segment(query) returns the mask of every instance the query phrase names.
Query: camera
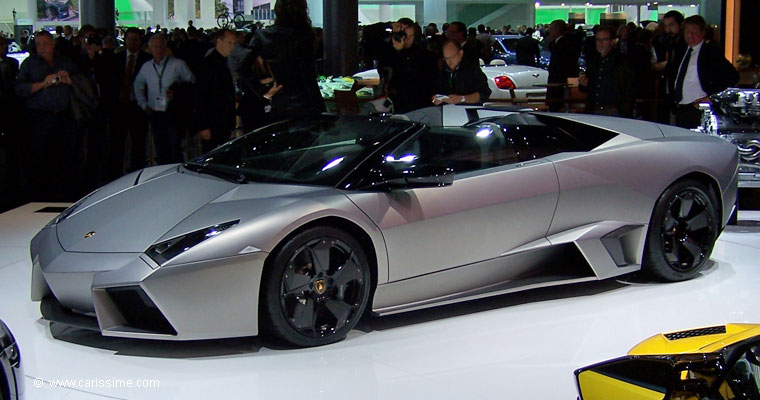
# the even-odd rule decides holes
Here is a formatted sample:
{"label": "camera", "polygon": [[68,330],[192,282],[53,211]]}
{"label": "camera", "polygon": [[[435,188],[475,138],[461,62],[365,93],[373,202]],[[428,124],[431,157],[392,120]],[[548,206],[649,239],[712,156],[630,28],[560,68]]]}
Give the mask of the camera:
{"label": "camera", "polygon": [[392,33],[391,38],[392,36],[392,40],[400,42],[404,40],[406,37],[406,33],[403,31],[399,31],[401,32],[396,32]]}
{"label": "camera", "polygon": [[56,76],[56,77],[52,79],[52,83],[55,84],[59,83],[61,79],[60,76]]}

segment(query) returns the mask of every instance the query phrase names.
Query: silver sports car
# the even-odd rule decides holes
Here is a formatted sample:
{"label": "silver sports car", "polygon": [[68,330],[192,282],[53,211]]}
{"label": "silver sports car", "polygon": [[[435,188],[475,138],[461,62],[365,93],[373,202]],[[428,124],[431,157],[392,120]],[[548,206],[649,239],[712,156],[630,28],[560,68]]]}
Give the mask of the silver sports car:
{"label": "silver sports car", "polygon": [[43,228],[31,242],[33,299],[40,301],[43,319],[99,330],[105,336],[178,340],[267,335],[301,346],[323,345],[343,339],[366,311],[383,315],[545,286],[604,279],[642,270],[656,280],[674,281],[692,278],[706,264],[715,241],[734,209],[737,186],[737,147],[720,139],[678,128],[641,121],[582,115],[542,113],[460,106],[426,108],[403,116],[316,116],[277,123],[238,138],[193,161],[149,168],[124,176],[80,200]]}

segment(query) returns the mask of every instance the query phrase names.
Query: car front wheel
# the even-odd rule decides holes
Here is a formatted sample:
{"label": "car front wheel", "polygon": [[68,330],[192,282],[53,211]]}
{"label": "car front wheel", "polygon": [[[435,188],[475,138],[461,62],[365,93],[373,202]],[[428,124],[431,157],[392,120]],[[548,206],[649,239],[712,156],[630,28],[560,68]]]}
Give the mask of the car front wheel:
{"label": "car front wheel", "polygon": [[275,254],[264,275],[262,285],[261,330],[266,334],[298,346],[307,347],[328,344],[342,340],[358,322],[367,306],[372,282],[367,258],[359,243],[348,233],[334,227],[314,227],[299,233],[285,243]]}
{"label": "car front wheel", "polygon": [[663,193],[656,203],[650,223],[646,241],[644,257],[644,270],[657,279],[667,281],[680,281],[692,278],[701,270],[708,261],[719,232],[719,218],[716,205],[717,201],[706,186],[695,180],[683,180],[673,184]]}

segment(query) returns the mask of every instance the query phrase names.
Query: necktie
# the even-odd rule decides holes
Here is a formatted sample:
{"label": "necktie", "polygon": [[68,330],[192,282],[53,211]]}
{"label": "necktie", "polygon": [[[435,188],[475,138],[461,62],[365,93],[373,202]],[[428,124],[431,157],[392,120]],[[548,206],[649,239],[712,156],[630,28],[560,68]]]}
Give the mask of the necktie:
{"label": "necktie", "polygon": [[680,67],[676,82],[674,97],[675,102],[678,104],[683,98],[683,87],[684,81],[691,55],[692,49],[690,46],[683,60]]}
{"label": "necktie", "polygon": [[127,67],[126,67],[122,84],[122,88],[120,94],[120,99],[125,102],[129,102],[131,99],[132,80],[134,68],[136,60],[136,56],[134,54],[130,54],[128,58]]}

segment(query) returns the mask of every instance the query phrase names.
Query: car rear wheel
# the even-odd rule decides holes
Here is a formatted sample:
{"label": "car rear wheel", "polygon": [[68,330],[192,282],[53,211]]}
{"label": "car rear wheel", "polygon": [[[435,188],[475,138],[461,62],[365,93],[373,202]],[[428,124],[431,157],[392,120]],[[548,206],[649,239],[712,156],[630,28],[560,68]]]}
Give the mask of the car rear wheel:
{"label": "car rear wheel", "polygon": [[719,232],[719,218],[716,205],[717,201],[706,186],[695,180],[683,180],[671,185],[661,196],[656,203],[650,223],[645,246],[643,269],[657,279],[667,281],[680,281],[692,278],[701,270],[708,261]]}
{"label": "car rear wheel", "polygon": [[317,346],[336,342],[344,338],[360,319],[368,303],[371,285],[371,277],[366,256],[360,245],[353,237],[342,230],[330,227],[314,227],[306,230],[296,235],[277,251],[268,267],[262,282],[261,322],[260,328],[264,334],[303,347]]}

